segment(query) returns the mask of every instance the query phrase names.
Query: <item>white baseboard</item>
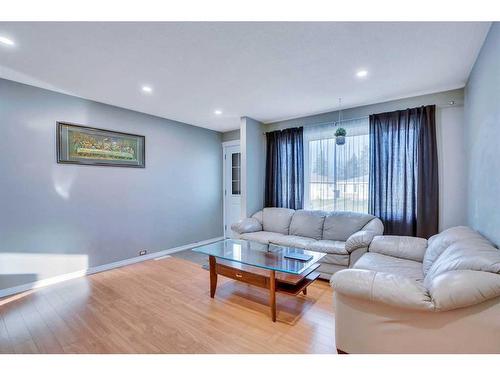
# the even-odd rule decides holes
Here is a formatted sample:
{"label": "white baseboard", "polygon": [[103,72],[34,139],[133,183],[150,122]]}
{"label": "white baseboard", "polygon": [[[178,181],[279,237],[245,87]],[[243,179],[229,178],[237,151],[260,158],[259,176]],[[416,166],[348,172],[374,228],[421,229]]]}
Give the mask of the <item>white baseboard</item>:
{"label": "white baseboard", "polygon": [[172,256],[170,255],[165,255],[161,256],[153,259],[156,261],[164,259],[169,258]]}
{"label": "white baseboard", "polygon": [[0,298],[30,290],[35,289],[84,276],[136,263],[161,257],[177,252],[212,243],[224,239],[224,237],[218,237],[214,238],[189,244],[140,256],[89,268],[40,280],[0,290]]}

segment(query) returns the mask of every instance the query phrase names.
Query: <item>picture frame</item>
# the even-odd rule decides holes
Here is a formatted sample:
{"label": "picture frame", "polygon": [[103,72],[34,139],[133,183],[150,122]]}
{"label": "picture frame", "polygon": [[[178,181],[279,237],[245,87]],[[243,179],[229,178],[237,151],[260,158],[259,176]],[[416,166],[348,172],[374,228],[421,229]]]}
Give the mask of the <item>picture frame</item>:
{"label": "picture frame", "polygon": [[145,168],[145,136],[106,129],[92,127],[66,122],[59,121],[56,123],[57,151],[57,163],[64,164],[74,164],[92,166],[106,166],[140,168]]}

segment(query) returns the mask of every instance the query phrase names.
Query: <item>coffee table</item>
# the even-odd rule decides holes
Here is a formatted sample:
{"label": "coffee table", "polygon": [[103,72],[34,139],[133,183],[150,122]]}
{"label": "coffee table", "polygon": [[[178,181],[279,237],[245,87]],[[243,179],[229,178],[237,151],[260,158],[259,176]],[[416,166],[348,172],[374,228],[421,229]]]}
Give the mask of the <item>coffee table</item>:
{"label": "coffee table", "polygon": [[[214,298],[217,285],[217,276],[219,275],[269,290],[269,298],[272,322],[276,322],[276,293],[283,293],[291,295],[307,294],[307,287],[319,277],[319,273],[315,271],[319,266],[318,261],[327,254],[295,248],[235,239],[226,239],[210,244],[194,248],[191,250],[209,255],[210,275],[210,297]],[[294,259],[285,256],[299,253],[312,256],[312,258],[306,261]]]}

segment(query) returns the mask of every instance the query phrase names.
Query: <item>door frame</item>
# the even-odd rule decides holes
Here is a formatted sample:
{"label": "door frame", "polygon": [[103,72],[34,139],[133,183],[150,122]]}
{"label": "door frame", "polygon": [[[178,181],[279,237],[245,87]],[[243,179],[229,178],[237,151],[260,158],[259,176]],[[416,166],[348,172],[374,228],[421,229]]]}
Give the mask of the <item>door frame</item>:
{"label": "door frame", "polygon": [[[240,153],[241,149],[240,140],[233,140],[231,141],[222,142],[222,152],[223,174],[222,194],[223,198],[223,237],[226,238],[226,207],[227,203],[226,194],[226,161],[225,157],[227,147],[240,146]],[[240,208],[241,210],[241,203]]]}

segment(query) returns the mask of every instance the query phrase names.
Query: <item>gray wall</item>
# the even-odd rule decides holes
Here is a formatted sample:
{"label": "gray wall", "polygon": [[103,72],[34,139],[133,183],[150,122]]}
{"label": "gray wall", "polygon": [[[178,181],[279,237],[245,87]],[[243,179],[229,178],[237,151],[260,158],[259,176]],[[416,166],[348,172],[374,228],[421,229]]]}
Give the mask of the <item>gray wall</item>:
{"label": "gray wall", "polygon": [[483,234],[496,244],[500,245],[500,91],[500,24],[496,21],[491,28],[469,78],[465,92],[465,133],[467,156],[468,204],[467,217],[469,225]]}
{"label": "gray wall", "polygon": [[240,130],[238,129],[236,130],[229,131],[222,133],[222,142],[232,141],[235,140],[239,140],[240,138]]}
{"label": "gray wall", "polygon": [[[458,89],[437,93],[413,97],[375,104],[346,109],[342,111],[342,118],[347,119],[353,119],[367,116],[371,114],[397,110],[425,105],[435,104],[437,106],[436,115],[438,151],[440,191],[440,212],[439,225],[440,231],[453,226],[466,224],[466,180],[464,168],[465,161],[464,152],[464,115],[464,89]],[[265,131],[270,131],[292,127],[313,125],[314,124],[338,121],[338,111],[331,112],[273,123],[265,124]],[[449,101],[454,101],[455,105],[450,105]]]}
{"label": "gray wall", "polygon": [[[148,115],[0,79],[1,158],[0,163],[0,193],[1,201],[0,224],[0,289],[34,281],[48,277],[138,256],[139,250],[145,249],[150,253],[202,240],[222,236],[222,189],[221,134],[216,132]],[[56,121],[65,121],[108,129],[146,135],[146,169],[66,165],[56,164]]]}
{"label": "gray wall", "polygon": [[[371,115],[372,114],[411,108],[423,105],[427,105],[436,104],[440,108],[449,106],[449,101],[455,101],[455,106],[462,107],[464,102],[464,89],[457,89],[448,91],[412,97],[369,105],[345,109],[341,110],[343,119],[354,119]],[[306,126],[326,122],[338,121],[338,111],[332,111],[330,112],[282,121],[270,123],[265,125],[265,130],[269,131],[293,127]]]}
{"label": "gray wall", "polygon": [[455,106],[457,107],[442,107],[437,109],[436,114],[438,155],[439,191],[439,231],[455,226],[467,224],[466,214],[467,188],[465,165],[464,134],[464,107]]}
{"label": "gray wall", "polygon": [[247,217],[263,208],[264,202],[265,174],[266,152],[266,145],[265,136],[263,133],[263,124],[255,120],[248,117],[242,117],[240,126],[241,134],[240,146],[241,148],[241,174],[242,189],[241,196],[241,217]]}

